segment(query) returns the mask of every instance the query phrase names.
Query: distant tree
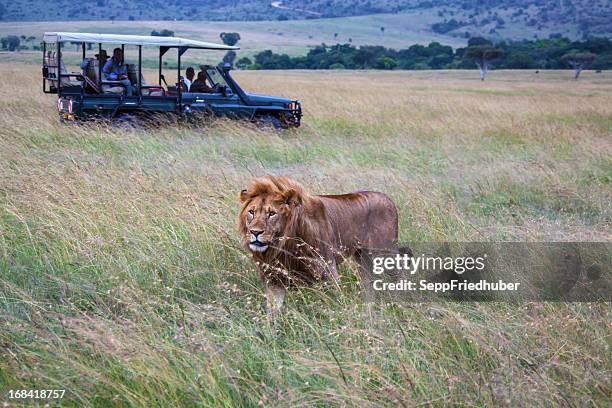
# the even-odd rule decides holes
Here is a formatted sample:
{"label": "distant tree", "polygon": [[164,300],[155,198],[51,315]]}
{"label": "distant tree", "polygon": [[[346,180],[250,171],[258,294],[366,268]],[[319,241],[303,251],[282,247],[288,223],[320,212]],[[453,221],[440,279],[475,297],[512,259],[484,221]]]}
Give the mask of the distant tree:
{"label": "distant tree", "polygon": [[589,65],[591,69],[594,69],[599,70],[612,68],[612,52],[607,52],[609,53],[604,53],[597,55],[596,59]]}
{"label": "distant tree", "polygon": [[442,22],[435,23],[431,25],[432,30],[437,33],[442,34],[455,30],[467,25],[467,23],[453,19]]}
{"label": "distant tree", "polygon": [[285,54],[275,54],[270,50],[266,50],[254,55],[255,64],[259,65],[262,69],[292,69],[292,64],[291,57]]}
{"label": "distant tree", "polygon": [[362,46],[356,54],[355,57],[355,61],[359,64],[365,69],[368,69],[371,64],[371,63],[375,56],[375,54],[371,47],[364,47]]}
{"label": "distant tree", "polygon": [[223,32],[219,35],[221,39],[224,44],[229,46],[233,46],[238,43],[238,42],[241,38],[239,33],[233,32]]}
{"label": "distant tree", "polygon": [[465,51],[464,56],[468,59],[473,60],[479,69],[480,73],[480,77],[483,82],[484,80],[489,68],[492,61],[500,57],[504,52],[500,49],[496,48],[491,45],[485,44],[483,45],[476,45],[468,46]]}
{"label": "distant tree", "polygon": [[601,38],[591,37],[580,46],[581,50],[591,52],[595,54],[599,54],[604,53],[608,51],[612,48],[612,39],[605,38]]}
{"label": "distant tree", "polygon": [[348,38],[348,42],[351,43],[352,43],[353,39],[352,41],[352,38]]}
{"label": "distant tree", "polygon": [[[222,41],[225,45],[234,46],[240,39],[240,34],[235,32],[223,32],[219,35]],[[226,54],[223,58],[223,62],[232,65],[236,57],[236,52],[231,50],[226,53]]]}
{"label": "distant tree", "polygon": [[8,45],[8,38],[6,37],[2,37],[1,39],[0,37],[0,42],[2,50],[3,49],[7,49]]}
{"label": "distant tree", "polygon": [[383,56],[385,57],[380,58],[375,61],[375,68],[378,69],[391,70],[397,67],[398,63],[397,62],[394,58],[387,56]]}
{"label": "distant tree", "polygon": [[239,59],[236,64],[237,68],[241,69],[245,69],[252,64],[252,62],[248,57],[244,57],[240,59]]}
{"label": "distant tree", "polygon": [[338,37],[338,33],[334,33],[334,38],[337,38]]}
{"label": "distant tree", "polygon": [[584,68],[596,58],[596,54],[589,52],[581,52],[576,50],[572,50],[562,56],[561,60],[571,66],[575,71],[575,79],[578,79],[581,72]]}
{"label": "distant tree", "polygon": [[383,34],[385,32],[385,28],[386,27],[382,26],[381,25],[380,30]]}
{"label": "distant tree", "polygon": [[505,68],[516,69],[531,69],[536,68],[536,64],[533,58],[528,53],[520,52],[514,52],[507,56],[505,63]]}
{"label": "distant tree", "polygon": [[9,51],[13,51],[17,50],[20,44],[20,38],[14,35],[10,35],[6,37],[7,44],[6,49],[7,47]]}

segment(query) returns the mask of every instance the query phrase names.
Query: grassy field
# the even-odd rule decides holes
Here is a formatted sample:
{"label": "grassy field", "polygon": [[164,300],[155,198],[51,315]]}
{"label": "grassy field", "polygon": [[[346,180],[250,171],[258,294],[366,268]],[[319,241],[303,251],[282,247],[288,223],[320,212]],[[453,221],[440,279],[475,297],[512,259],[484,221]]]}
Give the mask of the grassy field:
{"label": "grassy field", "polygon": [[[408,47],[416,43],[428,44],[433,41],[457,47],[466,45],[466,40],[450,36],[438,35],[430,31],[427,22],[435,13],[423,11],[410,14],[382,14],[369,16],[311,20],[236,22],[168,21],[89,21],[0,22],[0,37],[15,35],[28,37],[33,36],[37,39],[23,44],[31,48],[35,45],[39,45],[45,31],[55,31],[94,32],[139,35],[148,35],[152,30],[169,29],[174,31],[176,36],[205,41],[220,43],[219,34],[223,32],[238,32],[242,35],[239,44],[238,58],[245,57],[253,58],[258,52],[269,49],[277,53],[286,53],[292,56],[306,55],[309,49],[322,43],[331,44],[350,42],[355,45],[382,45],[399,49]],[[223,58],[224,52],[190,50],[182,59],[185,64],[217,63]],[[24,50],[19,52],[0,52],[0,60],[4,62],[27,63],[40,64],[41,51]],[[158,49],[154,47],[143,47],[143,64],[154,69],[158,65]],[[71,65],[78,65],[81,60],[81,51],[72,45],[64,48],[64,56]],[[137,47],[126,46],[126,56],[132,60],[137,60]],[[168,53],[164,60],[171,66],[177,63],[174,53]],[[106,49],[110,52],[114,46],[105,44]],[[382,25],[386,28],[384,34],[379,30]],[[94,52],[89,50],[88,55],[93,56]]]}
{"label": "grassy field", "polygon": [[375,306],[369,319],[350,265],[342,267],[341,289],[314,288],[290,291],[285,315],[272,327],[265,320],[264,299],[252,263],[239,246],[235,230],[238,193],[252,176],[272,173],[293,176],[314,193],[338,193],[361,189],[386,191],[399,206],[402,241],[526,240],[531,241],[610,241],[612,186],[612,72],[590,73],[574,82],[570,71],[534,72],[493,71],[485,83],[478,80],[477,72],[236,72],[245,89],[300,98],[306,111],[302,128],[278,134],[223,120],[203,127],[172,127],[149,130],[123,130],[106,126],[71,126],[58,124],[54,97],[42,95],[39,67],[7,63],[0,65],[0,285],[0,401],[15,405],[6,395],[9,389],[66,389],[63,406],[309,406],[609,406],[612,391],[610,341],[610,303],[421,303],[402,306]]}
{"label": "grassy field", "polygon": [[[310,47],[325,43],[329,45],[339,43],[347,43],[351,38],[354,45],[382,45],[399,49],[406,48],[415,43],[429,44],[432,40],[455,47],[465,46],[467,40],[434,33],[429,29],[430,21],[435,14],[435,10],[401,14],[381,14],[366,16],[311,20],[235,22],[179,21],[108,21],[20,22],[0,22],[0,37],[15,35],[35,36],[39,43],[45,31],[65,31],[144,35],[148,35],[152,30],[169,29],[174,31],[175,35],[205,41],[220,42],[219,36],[221,32],[238,32],[242,35],[239,44],[242,48],[239,56],[249,56],[266,49],[289,54],[293,56],[305,55]],[[380,29],[381,25],[386,28],[383,34]],[[22,59],[27,57],[29,53],[23,53]],[[33,60],[38,61],[38,52]]]}

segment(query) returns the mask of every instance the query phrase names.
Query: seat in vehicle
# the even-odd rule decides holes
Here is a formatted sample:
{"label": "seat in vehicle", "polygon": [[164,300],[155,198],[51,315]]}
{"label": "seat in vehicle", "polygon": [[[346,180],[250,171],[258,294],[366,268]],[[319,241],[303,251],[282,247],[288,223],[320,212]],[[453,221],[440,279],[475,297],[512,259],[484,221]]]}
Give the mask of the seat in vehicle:
{"label": "seat in vehicle", "polygon": [[95,74],[89,67],[94,64],[95,58],[87,58],[87,64],[85,69],[83,69],[83,77],[85,80],[85,87],[86,85],[85,92],[101,93],[100,87]]}
{"label": "seat in vehicle", "polygon": [[[65,66],[62,58],[59,62],[59,68],[58,65],[58,60],[56,52],[48,51],[47,55],[44,62],[45,66],[51,72],[53,77],[58,78],[53,72],[59,72],[59,83],[62,87],[81,86],[83,82],[75,80],[71,80],[71,77],[63,75],[69,74]],[[50,82],[51,86],[57,88],[58,86],[58,80],[51,80]],[[71,74],[79,75],[75,73]]]}
{"label": "seat in vehicle", "polygon": [[[96,59],[90,59],[90,63],[87,65],[86,74],[87,78],[88,78],[99,87],[101,83],[99,76],[100,72],[99,67],[99,61]],[[103,93],[121,94],[124,92],[124,88],[122,86],[118,86],[111,84],[102,84],[101,89]],[[102,71],[102,81],[106,81],[105,75]]]}
{"label": "seat in vehicle", "polygon": [[[128,64],[128,77],[130,81],[134,86],[136,90],[137,94],[144,96],[164,96],[164,91],[162,87],[154,86],[150,85],[146,82],[144,77],[142,73],[138,68],[137,64]],[[139,84],[138,79],[139,75],[141,80],[142,90],[138,89]]]}

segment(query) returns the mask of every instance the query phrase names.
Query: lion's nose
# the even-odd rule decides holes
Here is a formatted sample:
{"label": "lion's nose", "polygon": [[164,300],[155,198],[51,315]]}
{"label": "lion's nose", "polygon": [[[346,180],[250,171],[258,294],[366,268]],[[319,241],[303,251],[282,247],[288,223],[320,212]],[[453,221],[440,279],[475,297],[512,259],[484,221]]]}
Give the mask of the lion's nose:
{"label": "lion's nose", "polygon": [[250,229],[252,230],[249,230],[252,235],[256,238],[261,234],[263,233],[263,230],[256,230]]}

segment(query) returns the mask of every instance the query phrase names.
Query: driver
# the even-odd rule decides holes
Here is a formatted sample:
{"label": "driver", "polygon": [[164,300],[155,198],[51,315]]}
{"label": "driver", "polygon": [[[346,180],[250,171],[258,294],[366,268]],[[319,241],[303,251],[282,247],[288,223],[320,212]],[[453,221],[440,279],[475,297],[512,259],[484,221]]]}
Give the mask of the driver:
{"label": "driver", "polygon": [[214,89],[209,86],[206,81],[206,73],[202,71],[200,71],[197,76],[197,79],[192,83],[190,88],[190,92],[195,93],[214,93]]}

